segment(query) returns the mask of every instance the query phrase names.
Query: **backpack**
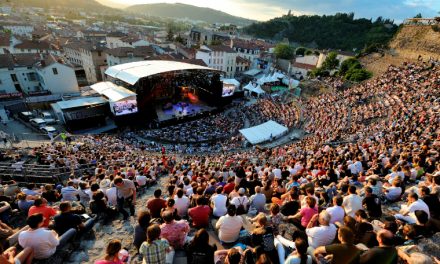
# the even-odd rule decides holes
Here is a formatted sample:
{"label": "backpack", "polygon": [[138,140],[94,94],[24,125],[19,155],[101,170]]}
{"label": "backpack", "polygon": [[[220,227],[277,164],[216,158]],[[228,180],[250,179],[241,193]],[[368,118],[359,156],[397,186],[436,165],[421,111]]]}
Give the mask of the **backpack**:
{"label": "backpack", "polygon": [[239,197],[238,199],[240,203],[238,207],[237,208],[237,212],[236,210],[237,215],[242,215],[247,213],[247,210],[243,203],[245,201],[243,201],[239,198],[243,198],[244,197]]}

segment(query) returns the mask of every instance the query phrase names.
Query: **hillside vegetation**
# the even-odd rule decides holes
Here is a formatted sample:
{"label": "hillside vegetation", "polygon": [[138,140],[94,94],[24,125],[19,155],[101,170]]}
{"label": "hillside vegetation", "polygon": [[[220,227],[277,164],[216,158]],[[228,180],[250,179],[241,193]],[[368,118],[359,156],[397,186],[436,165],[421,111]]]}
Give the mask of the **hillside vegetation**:
{"label": "hillside vegetation", "polygon": [[379,18],[374,21],[367,19],[354,19],[354,14],[338,13],[334,15],[326,15],[320,16],[316,15],[310,16],[285,16],[272,19],[266,22],[255,23],[245,28],[245,32],[259,38],[281,40],[286,38],[291,42],[306,46],[313,48],[328,49],[336,49],[353,51],[353,49],[360,50],[370,45],[375,44],[385,45],[393,36],[398,27],[391,20]]}
{"label": "hillside vegetation", "polygon": [[255,21],[247,19],[230,15],[224,12],[223,12],[209,8],[205,8],[189,5],[177,3],[175,4],[169,4],[162,3],[158,4],[144,4],[131,6],[125,9],[126,10],[134,13],[147,15],[152,16],[172,18],[176,19],[177,18],[187,18],[193,20],[197,20],[204,21],[210,23],[229,23],[239,25],[248,25]]}

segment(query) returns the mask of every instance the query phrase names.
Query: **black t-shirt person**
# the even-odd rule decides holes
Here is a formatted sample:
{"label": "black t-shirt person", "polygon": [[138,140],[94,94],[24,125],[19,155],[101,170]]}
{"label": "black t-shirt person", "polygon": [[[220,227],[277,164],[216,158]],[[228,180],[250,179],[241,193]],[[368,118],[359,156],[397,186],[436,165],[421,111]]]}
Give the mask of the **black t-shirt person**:
{"label": "black t-shirt person", "polygon": [[377,263],[386,264],[397,264],[398,256],[397,251],[395,247],[389,246],[385,246],[383,247],[375,247],[362,254],[360,260],[360,264],[379,264]]}
{"label": "black t-shirt person", "polygon": [[54,228],[57,233],[61,236],[63,234],[71,228],[78,228],[78,227],[82,222],[81,217],[78,215],[68,212],[64,213],[62,213],[54,217]]}

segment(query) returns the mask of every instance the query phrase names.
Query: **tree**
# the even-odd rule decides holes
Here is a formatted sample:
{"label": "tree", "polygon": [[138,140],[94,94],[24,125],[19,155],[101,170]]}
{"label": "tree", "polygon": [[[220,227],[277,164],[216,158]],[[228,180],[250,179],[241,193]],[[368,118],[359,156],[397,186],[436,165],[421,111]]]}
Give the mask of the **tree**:
{"label": "tree", "polygon": [[169,27],[167,34],[167,40],[169,41],[173,41],[174,37],[174,34],[172,29],[170,28]]}
{"label": "tree", "polygon": [[370,78],[372,75],[372,73],[364,69],[354,68],[352,68],[348,70],[344,78],[347,80],[349,80],[355,82],[360,82]]}
{"label": "tree", "polygon": [[329,71],[326,70],[322,68],[316,68],[314,69],[308,73],[309,76],[313,78],[322,77],[326,77],[330,75]]}
{"label": "tree", "polygon": [[341,63],[339,70],[338,75],[343,76],[351,69],[353,68],[356,69],[361,69],[362,67],[359,61],[355,58],[349,58]]}
{"label": "tree", "polygon": [[181,43],[182,44],[186,44],[183,42],[185,42],[183,38],[182,38],[180,34],[175,38],[175,41]]}
{"label": "tree", "polygon": [[322,65],[322,68],[329,71],[335,69],[339,66],[339,61],[337,58],[337,53],[335,52],[330,52],[327,56]]}
{"label": "tree", "polygon": [[276,57],[280,59],[284,59],[288,60],[292,59],[294,55],[294,51],[292,47],[287,44],[283,44],[281,43],[275,46],[275,53]]}
{"label": "tree", "polygon": [[422,18],[422,14],[420,13],[419,13],[415,16],[413,17],[415,18]]}
{"label": "tree", "polygon": [[298,55],[304,56],[307,49],[303,47],[299,47],[295,50],[295,54]]}

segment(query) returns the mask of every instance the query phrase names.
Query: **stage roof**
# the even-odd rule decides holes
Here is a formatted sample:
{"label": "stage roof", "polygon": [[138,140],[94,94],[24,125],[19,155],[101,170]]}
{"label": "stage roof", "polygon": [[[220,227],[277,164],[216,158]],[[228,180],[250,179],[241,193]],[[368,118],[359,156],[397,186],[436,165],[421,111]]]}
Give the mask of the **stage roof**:
{"label": "stage roof", "polygon": [[84,97],[86,98],[74,99],[75,100],[61,101],[56,103],[59,107],[59,108],[63,110],[72,108],[81,107],[91,106],[105,103],[108,101],[107,100],[101,97]]}
{"label": "stage roof", "polygon": [[100,82],[90,86],[91,88],[100,94],[101,94],[107,97],[110,101],[115,102],[123,100],[131,97],[135,97],[136,95],[137,94],[123,87],[117,85],[111,82]]}
{"label": "stage roof", "polygon": [[273,139],[279,136],[288,131],[287,127],[283,126],[276,122],[272,120],[269,121],[264,123],[256,126],[244,129],[239,130],[240,133],[252,144],[257,144],[266,141],[270,140],[272,135]]}
{"label": "stage roof", "polygon": [[105,71],[105,74],[117,79],[121,80],[132,85],[134,85],[139,79],[157,74],[173,71],[188,70],[200,70],[219,71],[214,69],[207,67],[191,64],[181,62],[160,60],[153,60],[149,61],[142,61],[123,64],[118,65],[110,67]]}

